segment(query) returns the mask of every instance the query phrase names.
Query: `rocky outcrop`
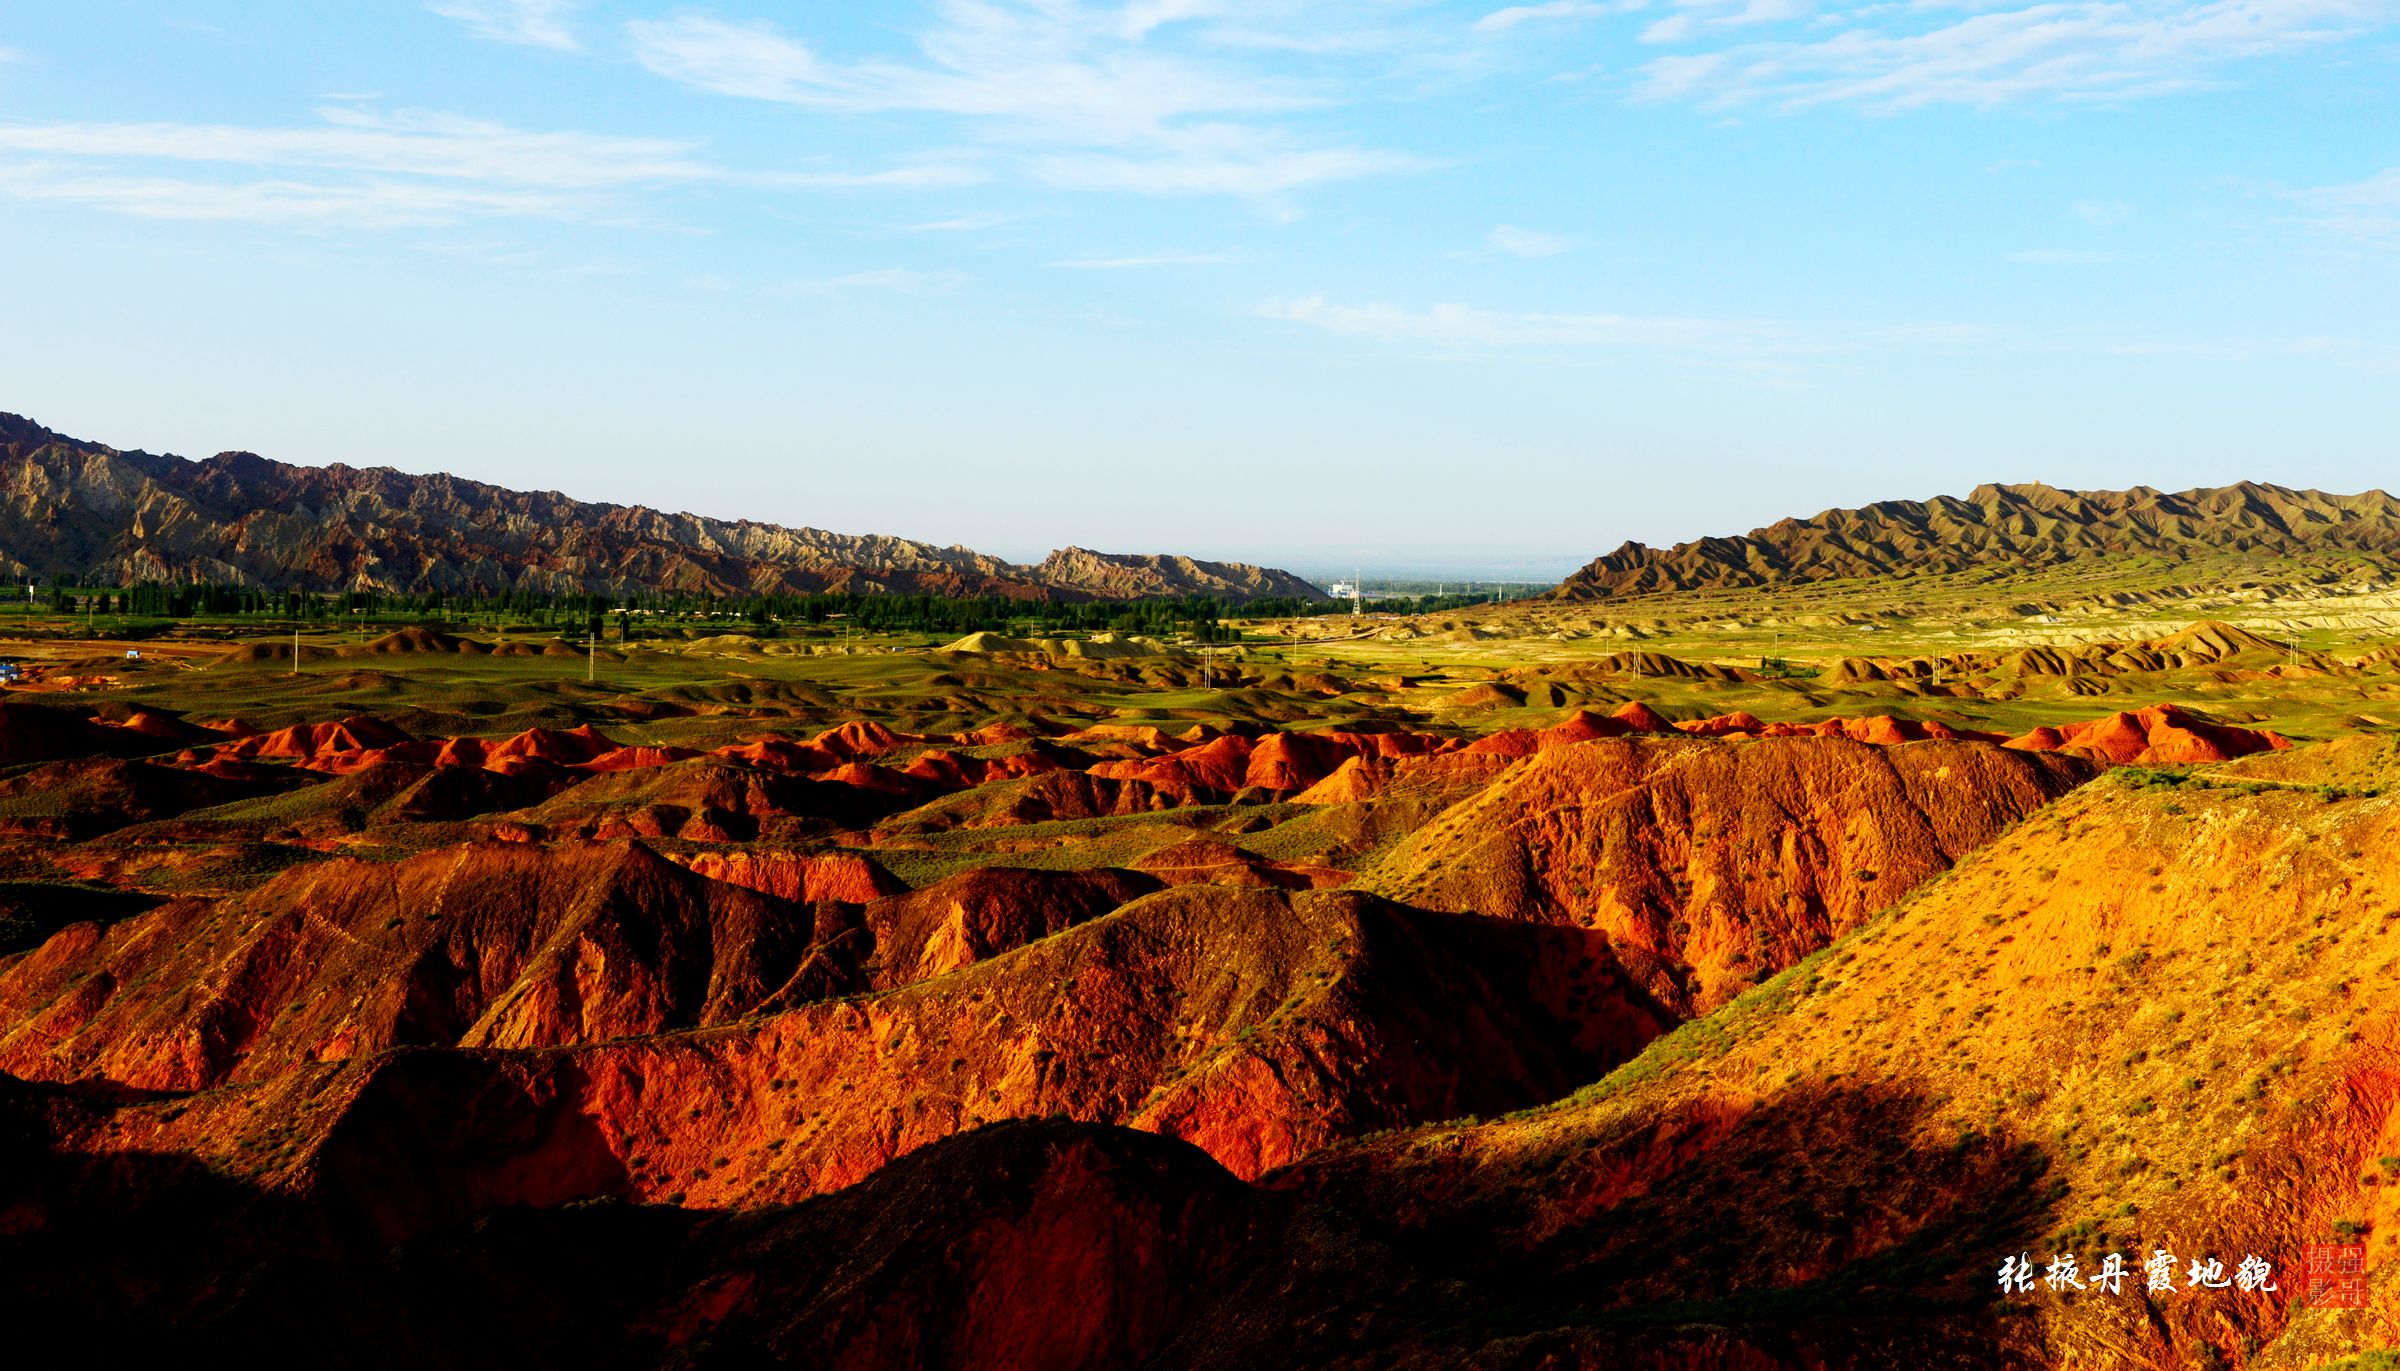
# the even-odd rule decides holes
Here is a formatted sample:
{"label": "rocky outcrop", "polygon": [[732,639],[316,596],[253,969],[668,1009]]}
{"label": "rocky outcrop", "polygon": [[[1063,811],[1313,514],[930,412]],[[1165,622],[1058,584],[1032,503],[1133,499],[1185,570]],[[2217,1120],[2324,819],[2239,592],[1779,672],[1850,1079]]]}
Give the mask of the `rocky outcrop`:
{"label": "rocky outcrop", "polygon": [[2379,490],[2347,496],[2248,482],[2169,494],[2143,486],[2124,491],[2065,491],[2039,484],[1978,486],[1968,497],[1886,502],[1782,521],[1739,537],[1712,537],[1661,549],[1630,541],[1568,577],[1550,596],[1565,601],[1601,600],[1664,591],[1770,586],[1852,578],[2046,566],[2112,557],[2145,556],[2183,560],[2218,555],[2269,557],[2337,554],[2391,568],[2400,564],[2400,500]]}
{"label": "rocky outcrop", "polygon": [[1032,571],[1046,583],[1081,590],[1098,598],[1115,599],[1196,595],[1239,601],[1273,597],[1310,602],[1328,601],[1330,597],[1313,584],[1287,572],[1249,564],[1200,560],[1182,556],[1112,554],[1071,547],[1054,551]]}

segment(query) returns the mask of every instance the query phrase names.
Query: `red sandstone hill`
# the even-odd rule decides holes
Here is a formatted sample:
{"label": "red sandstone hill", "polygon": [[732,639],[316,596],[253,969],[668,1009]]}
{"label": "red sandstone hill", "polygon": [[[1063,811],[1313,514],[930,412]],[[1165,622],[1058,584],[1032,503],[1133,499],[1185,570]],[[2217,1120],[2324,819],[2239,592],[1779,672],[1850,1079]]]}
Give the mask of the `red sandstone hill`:
{"label": "red sandstone hill", "polygon": [[347,1058],[411,1044],[548,1046],[734,1019],[779,996],[809,998],[853,985],[856,964],[816,955],[819,944],[839,938],[840,922],[739,887],[706,880],[632,843],[548,851],[508,843],[458,847],[394,865],[345,860],[302,868],[228,901],[176,903],[106,927],[78,924],[0,972],[0,1069],[39,1079],[103,1078],[143,1088],[189,1090],[266,1077],[299,1063]]}
{"label": "red sandstone hill", "polygon": [[1773,738],[1735,747],[1701,740],[1608,739],[1544,751],[1400,843],[1367,878],[1368,886],[1413,904],[1600,929],[1644,989],[1680,1012],[1702,1012],[1814,951],[2097,771],[2091,763],[1972,743],[1928,741],[1881,748],[1836,736]]}
{"label": "red sandstone hill", "polygon": [[2400,501],[2378,490],[2347,496],[2246,482],[2169,494],[2142,486],[2124,491],[2062,491],[2041,484],[1980,486],[1964,499],[1943,496],[1927,502],[1891,501],[1776,523],[1740,537],[1707,538],[1662,549],[1629,542],[1568,577],[1550,597],[1570,601],[1608,599],[1654,592],[1798,584],[1831,579],[1955,572],[1981,567],[2037,567],[2129,555],[2190,559],[2221,555],[2278,556],[2332,555],[2389,567],[2400,563]]}
{"label": "red sandstone hill", "polygon": [[209,582],[265,588],[593,592],[675,590],[727,595],[833,590],[1082,599],[1122,594],[1324,597],[1305,581],[1269,568],[1168,557],[1116,557],[1069,548],[1039,566],[1022,566],[962,548],[572,500],[555,492],[519,492],[443,474],[417,476],[388,468],[298,467],[235,451],[201,461],[118,450],[56,434],[20,416],[0,414],[0,571],[23,579],[66,574],[80,583]]}
{"label": "red sandstone hill", "polygon": [[[2371,761],[2388,784],[2391,749],[2363,738],[2329,748],[2318,772],[2308,751],[2278,755],[2263,785],[2134,777],[2096,781],[1980,850],[1889,914],[1574,1097],[1512,1119],[1432,1129],[1319,1154],[1278,1182],[1456,1252],[1459,1269],[1503,1267],[1524,1299],[1523,1356],[1593,1357],[1595,1334],[1654,1306],[1737,1334],[1723,1364],[2317,1368],[2390,1342],[2394,1128],[2400,1117],[2400,1016],[2375,987],[2400,948],[2400,814],[2385,797],[2313,786]],[[1993,1278],[2005,1253],[2074,1254],[2087,1274],[2111,1251],[2140,1260],[2160,1248],[2178,1255],[2175,1293],[2093,1298],[2044,1287],[1996,1300]],[[2371,1278],[2359,1312],[2308,1307],[2303,1247],[2347,1236],[2364,1242]],[[2246,1253],[2272,1262],[2277,1290],[2190,1290],[2184,1261],[2216,1255],[2229,1273]],[[1926,1346],[1912,1362],[1867,1355],[1849,1319],[1910,1328]]]}
{"label": "red sandstone hill", "polygon": [[[393,1239],[493,1205],[614,1197],[709,1207],[756,1207],[851,1185],[898,1156],[994,1119],[1070,1114],[1187,1138],[1245,1177],[1291,1161],[1332,1139],[1421,1120],[1517,1108],[1558,1094],[1639,1048],[1662,1022],[1591,933],[1407,910],[1361,896],[1197,887],[1159,892],[1035,942],[878,995],[803,1005],[736,1025],[771,987],[761,958],[685,964],[683,996],[638,968],[606,980],[618,933],[596,922],[573,943],[552,935],[522,969],[482,988],[457,985],[455,942],[416,957],[449,992],[439,1021],[403,1017],[427,982],[376,987],[363,1001],[350,971],[374,954],[343,953],[326,970],[169,992],[154,1016],[109,1006],[138,964],[58,938],[4,982],[10,1020],[26,1026],[7,1043],[6,1066],[52,1079],[101,1078],[156,1091],[238,1079],[246,1088],[189,1095],[176,1110],[113,1110],[74,1140],[83,1152],[167,1151],[191,1155],[276,1193],[301,1197],[343,1175],[363,1183],[345,1202]],[[493,1048],[360,1055],[390,1042],[448,1040]],[[155,939],[163,921],[147,915],[123,924],[109,951]],[[918,965],[956,961],[931,935],[913,945]],[[839,944],[820,905],[814,941],[840,967]],[[380,941],[402,957],[423,937],[389,929]],[[718,1025],[658,1035],[671,1019]],[[903,966],[906,914],[893,923]],[[561,1051],[492,1050],[552,1043]],[[802,948],[796,927],[782,966]]]}

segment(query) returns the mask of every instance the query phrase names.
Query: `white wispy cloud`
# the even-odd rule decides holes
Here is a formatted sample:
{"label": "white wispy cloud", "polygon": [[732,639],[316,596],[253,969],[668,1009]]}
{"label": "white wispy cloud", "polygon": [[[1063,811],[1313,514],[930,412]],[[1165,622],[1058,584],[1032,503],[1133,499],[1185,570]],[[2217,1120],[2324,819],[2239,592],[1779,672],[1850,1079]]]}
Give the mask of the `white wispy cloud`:
{"label": "white wispy cloud", "polygon": [[2308,208],[2310,226],[2323,233],[2367,246],[2400,248],[2400,166],[2351,183],[2294,192],[2293,197]]}
{"label": "white wispy cloud", "polygon": [[579,0],[428,0],[427,9],[438,15],[462,22],[477,38],[568,51],[580,50],[581,45],[566,21],[580,6]]}
{"label": "white wispy cloud", "polygon": [[1050,264],[1054,268],[1080,270],[1122,270],[1180,266],[1206,266],[1239,264],[1251,259],[1238,255],[1182,252],[1130,256],[1085,258],[1057,261]]}
{"label": "white wispy cloud", "polygon": [[586,207],[578,198],[551,193],[421,184],[372,184],[332,186],[277,180],[216,184],[175,178],[127,176],[44,164],[0,164],[0,196],[24,200],[65,201],[144,218],[380,229],[441,226],[472,217],[564,217]]}
{"label": "white wispy cloud", "polygon": [[1137,41],[1166,25],[1219,16],[1231,8],[1224,0],[1134,0],[1117,13],[1116,30],[1123,38]]}
{"label": "white wispy cloud", "polygon": [[345,105],[322,108],[316,125],[293,127],[151,123],[0,124],[0,196],[82,202],[101,209],[150,217],[385,228],[448,223],[475,217],[554,217],[597,212],[608,195],[701,183],[736,184],[771,190],[949,187],[973,183],[987,174],[960,161],[936,162],[870,171],[802,170],[745,171],[711,163],[688,141],[563,131],[527,131],[484,120],[416,110],[386,114]]}
{"label": "white wispy cloud", "polygon": [[772,25],[692,13],[627,25],[637,61],[661,76],[705,91],[831,112],[920,115],[957,121],[976,139],[1015,149],[1021,171],[1054,187],[1161,195],[1222,195],[1271,202],[1311,186],[1408,169],[1423,163],[1404,154],[1303,132],[1288,120],[1338,103],[1335,86],[1242,66],[1216,30],[1173,42],[1183,32],[1234,7],[1211,0],[1141,0],[1117,5],[1078,5],[1049,0],[938,0],[932,21],[903,56],[836,58]]}
{"label": "white wispy cloud", "polygon": [[1353,338],[1465,351],[1531,348],[1634,351],[1677,356],[1712,364],[1787,372],[1873,353],[1945,354],[1959,356],[2018,354],[2149,357],[2167,356],[2233,363],[2281,360],[2323,361],[2379,374],[2400,374],[2400,346],[2368,340],[2327,336],[2158,339],[2086,327],[2042,331],[1950,322],[1886,323],[1507,311],[1450,303],[1416,309],[1385,303],[1345,305],[1314,295],[1266,302],[1256,312],[1265,318]]}
{"label": "white wispy cloud", "polygon": [[1504,224],[1494,227],[1487,236],[1487,243],[1494,250],[1521,258],[1538,259],[1560,255],[1574,248],[1573,241],[1563,237]]}
{"label": "white wispy cloud", "polygon": [[734,23],[697,15],[630,24],[637,59],[661,76],[719,93],[852,112],[926,112],[1004,120],[1030,132],[1100,144],[1140,141],[1178,119],[1290,109],[1314,100],[1279,82],[1152,52],[1118,37],[1112,25],[1078,22],[1072,9],[952,3],[941,7],[948,24],[921,39],[924,62],[832,62],[766,23]]}
{"label": "white wispy cloud", "polygon": [[2048,249],[2031,249],[2008,253],[2005,260],[2023,264],[2065,266],[2106,264],[2124,260],[2122,253],[2102,250]]}
{"label": "white wispy cloud", "polygon": [[1011,222],[1013,215],[997,212],[978,212],[939,220],[901,225],[899,231],[913,233],[932,233],[977,231],[1002,225]]}
{"label": "white wispy cloud", "polygon": [[1386,303],[1344,305],[1313,295],[1269,302],[1259,311],[1266,318],[1312,327],[1343,336],[1454,347],[1634,347],[1692,352],[1784,353],[1825,350],[1828,345],[1791,326],[1764,321],[1584,313],[1508,312],[1448,302],[1414,310]]}
{"label": "white wispy cloud", "polygon": [[1472,27],[1481,32],[1504,32],[1529,22],[1589,17],[1610,13],[1614,7],[1589,0],[1547,0],[1546,3],[1511,6],[1490,12],[1478,20]]}
{"label": "white wispy cloud", "polygon": [[[1989,106],[2024,100],[2115,101],[2199,88],[2221,82],[2228,64],[2349,39],[2400,17],[2400,0],[2056,0],[2028,5],[2017,0],[1912,0],[1908,3],[1853,4],[1793,26],[1796,35],[1659,58],[1643,67],[1635,91],[1650,100],[1688,100],[1714,107],[1757,105],[1788,109],[1843,103],[1884,112],[1944,104]],[[1677,20],[1644,35],[1653,41],[1679,42],[1703,36],[1730,22],[1774,23],[1770,10],[1800,7],[1797,0],[1696,0]]]}
{"label": "white wispy cloud", "polygon": [[1239,140],[1239,146],[1177,146],[1161,156],[1102,153],[1049,155],[1035,158],[1027,165],[1037,180],[1064,189],[1132,192],[1156,196],[1222,195],[1271,202],[1288,193],[1331,182],[1359,179],[1417,168],[1428,164],[1410,156],[1373,150],[1336,147],[1279,147],[1274,140]]}
{"label": "white wispy cloud", "polygon": [[930,161],[872,171],[798,171],[722,172],[717,179],[764,188],[808,189],[943,189],[979,184],[991,179],[988,169],[967,161],[952,159]]}
{"label": "white wispy cloud", "polygon": [[1642,42],[1656,44],[1683,42],[1712,30],[1733,29],[1809,18],[1817,11],[1813,0],[1674,0],[1677,12],[1650,23],[1640,35]]}
{"label": "white wispy cloud", "polygon": [[785,282],[776,287],[782,293],[800,295],[828,295],[861,290],[898,292],[920,294],[944,293],[962,288],[970,280],[966,273],[953,270],[928,271],[896,267],[853,272],[829,277]]}
{"label": "white wispy cloud", "polygon": [[320,109],[321,125],[295,128],[153,123],[0,124],[0,152],[106,159],[128,159],[316,169],[586,189],[650,182],[706,179],[723,174],[694,158],[694,144],[666,139],[630,138],[575,132],[529,132],[486,121],[414,110],[386,116],[345,107]]}

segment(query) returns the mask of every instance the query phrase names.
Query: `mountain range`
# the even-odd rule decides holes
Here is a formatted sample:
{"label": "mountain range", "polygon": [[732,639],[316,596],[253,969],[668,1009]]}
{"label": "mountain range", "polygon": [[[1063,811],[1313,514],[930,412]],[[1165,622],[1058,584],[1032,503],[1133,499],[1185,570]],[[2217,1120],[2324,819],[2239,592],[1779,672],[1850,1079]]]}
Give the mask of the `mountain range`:
{"label": "mountain range", "polygon": [[240,451],[199,460],[122,450],[61,435],[19,416],[0,413],[0,574],[101,584],[208,582],[265,589],[364,590],[404,593],[681,591],[722,595],[846,591],[1072,600],[1203,594],[1231,600],[1283,597],[1322,601],[1324,592],[1289,572],[1247,564],[1063,548],[1036,565],[1017,564],[966,548],[576,500],[559,493],[518,491],[443,474],[415,475],[388,468],[290,465]]}
{"label": "mountain range", "polygon": [[2226,554],[2285,557],[2333,554],[2400,567],[2400,500],[2379,490],[2348,496],[2246,481],[2236,485],[2166,493],[2144,486],[2121,491],[2065,491],[2041,484],[1982,484],[1964,499],[1944,496],[1928,501],[1889,501],[1778,522],[1744,536],[1705,538],[1661,549],[1629,541],[1571,575],[1550,594],[1557,599],[1588,602],[1665,591],[1727,589],[1994,568],[2031,569],[2136,555],[2182,562]]}

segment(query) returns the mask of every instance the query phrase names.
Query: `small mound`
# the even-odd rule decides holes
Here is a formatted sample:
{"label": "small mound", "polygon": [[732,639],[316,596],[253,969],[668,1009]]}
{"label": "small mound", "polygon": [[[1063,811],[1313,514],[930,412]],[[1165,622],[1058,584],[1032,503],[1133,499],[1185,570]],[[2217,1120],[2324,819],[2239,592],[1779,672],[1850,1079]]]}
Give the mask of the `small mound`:
{"label": "small mound", "polygon": [[484,646],[425,627],[412,627],[393,632],[363,645],[339,650],[339,655],[345,657],[411,655],[428,653],[481,655],[488,650]]}
{"label": "small mound", "polygon": [[1610,716],[1636,732],[1647,733],[1670,733],[1678,731],[1672,722],[1642,701],[1631,701],[1618,709]]}
{"label": "small mound", "polygon": [[2181,706],[2166,704],[2131,712],[2121,711],[2099,719],[2037,730],[2010,742],[2009,746],[2036,751],[2078,749],[2113,764],[2169,765],[2214,763],[2290,747],[2289,741],[2270,731],[2248,729],[2222,724]]}
{"label": "small mound", "polygon": [[1443,707],[1455,710],[1512,708],[1525,704],[1525,691],[1516,687],[1499,683],[1484,683],[1461,690],[1444,702]]}
{"label": "small mound", "polygon": [[1353,757],[1343,762],[1331,775],[1293,796],[1292,803],[1307,805],[1325,805],[1361,802],[1372,798],[1382,790],[1388,779],[1388,771],[1378,762],[1364,757]]}
{"label": "small mound", "polygon": [[1695,735],[1709,737],[1722,737],[1735,734],[1758,734],[1767,726],[1755,716],[1745,711],[1738,711],[1733,713],[1675,725],[1678,730]]}
{"label": "small mound", "polygon": [[943,652],[981,654],[1038,654],[1042,652],[1041,644],[1035,640],[1013,637],[989,631],[979,631],[969,634],[939,649]]}

